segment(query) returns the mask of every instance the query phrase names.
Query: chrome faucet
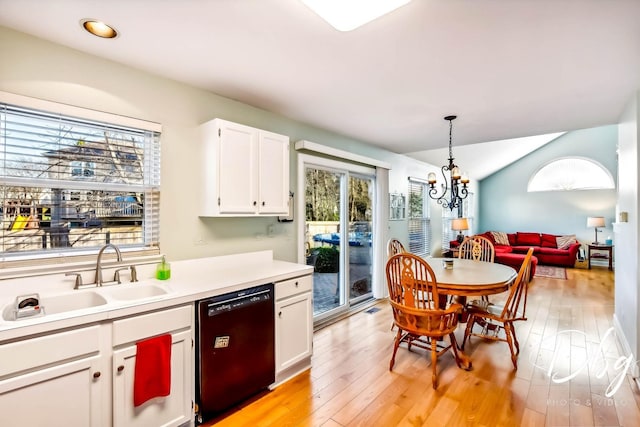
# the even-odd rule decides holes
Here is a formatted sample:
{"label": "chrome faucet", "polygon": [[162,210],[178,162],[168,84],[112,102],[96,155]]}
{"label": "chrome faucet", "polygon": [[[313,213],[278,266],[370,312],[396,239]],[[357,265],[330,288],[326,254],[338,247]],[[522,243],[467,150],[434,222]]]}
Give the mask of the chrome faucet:
{"label": "chrome faucet", "polygon": [[108,243],[101,248],[98,254],[96,265],[95,278],[95,284],[98,286],[102,286],[103,283],[101,265],[101,260],[103,253],[107,248],[111,247],[115,250],[117,257],[117,261],[120,262],[122,261],[122,256],[120,251],[118,247],[114,244]]}

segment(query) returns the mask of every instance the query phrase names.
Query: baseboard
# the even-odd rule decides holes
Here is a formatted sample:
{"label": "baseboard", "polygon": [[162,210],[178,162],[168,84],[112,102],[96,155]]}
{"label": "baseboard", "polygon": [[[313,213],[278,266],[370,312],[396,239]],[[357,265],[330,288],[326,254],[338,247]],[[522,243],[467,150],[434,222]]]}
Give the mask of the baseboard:
{"label": "baseboard", "polygon": [[287,381],[307,370],[311,368],[311,356],[304,359],[284,370],[276,374],[276,378],[274,383],[268,387],[272,390],[278,386]]}
{"label": "baseboard", "polygon": [[385,298],[373,298],[365,300],[353,306],[347,311],[340,315],[322,320],[318,321],[314,321],[314,333],[320,330],[337,322],[369,308],[376,305],[382,300],[386,300],[388,298],[384,297]]}
{"label": "baseboard", "polygon": [[613,318],[613,323],[616,336],[618,342],[623,351],[623,354],[630,354],[634,356],[634,362],[631,366],[629,371],[637,385],[640,389],[640,376],[639,367],[637,362],[638,360],[636,356],[632,350],[625,335],[623,331],[620,323],[616,315],[614,313]]}

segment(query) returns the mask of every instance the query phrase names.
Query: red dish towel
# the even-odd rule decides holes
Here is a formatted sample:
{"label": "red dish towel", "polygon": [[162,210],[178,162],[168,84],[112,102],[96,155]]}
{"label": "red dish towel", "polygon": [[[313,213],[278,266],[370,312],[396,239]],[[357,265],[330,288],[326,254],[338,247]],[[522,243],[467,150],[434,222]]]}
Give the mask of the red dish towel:
{"label": "red dish towel", "polygon": [[167,396],[170,394],[171,375],[171,348],[172,338],[170,334],[167,334],[145,340],[136,343],[137,349],[134,374],[134,406],[138,406],[152,398]]}

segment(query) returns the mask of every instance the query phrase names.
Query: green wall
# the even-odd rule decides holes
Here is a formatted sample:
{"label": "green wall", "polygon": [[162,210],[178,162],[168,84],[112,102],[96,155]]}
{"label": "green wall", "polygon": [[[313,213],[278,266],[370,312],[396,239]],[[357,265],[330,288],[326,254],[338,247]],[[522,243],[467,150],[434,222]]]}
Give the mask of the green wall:
{"label": "green wall", "polygon": [[[275,258],[290,261],[297,261],[296,223],[278,223],[275,217],[253,218],[198,218],[197,204],[204,195],[201,188],[201,169],[207,166],[199,154],[198,125],[215,118],[221,118],[290,136],[291,145],[291,190],[296,192],[296,176],[297,154],[293,148],[295,142],[303,139],[391,163],[393,169],[404,171],[406,162],[412,166],[419,162],[360,141],[321,129],[199,89],[114,62],[81,52],[0,26],[0,55],[4,58],[0,66],[0,91],[8,92],[160,123],[163,127],[162,134],[160,234],[161,250],[171,259],[186,259],[262,250],[273,250]],[[267,227],[274,224],[275,234],[267,238]],[[406,182],[406,177],[394,178],[392,169],[390,178]],[[426,166],[419,169],[424,171],[424,178],[429,171]]]}
{"label": "green wall", "polygon": [[556,234],[575,234],[581,242],[588,243],[594,240],[594,230],[586,227],[586,216],[605,216],[606,229],[599,235],[599,242],[613,235],[612,222],[615,216],[616,190],[592,190],[541,192],[527,193],[527,186],[532,175],[542,166],[552,160],[564,157],[583,157],[593,159],[607,168],[615,180],[617,176],[617,159],[616,150],[618,133],[616,124],[569,132],[483,180],[480,183],[479,214],[480,218],[479,231],[494,231],[517,232],[535,231]]}

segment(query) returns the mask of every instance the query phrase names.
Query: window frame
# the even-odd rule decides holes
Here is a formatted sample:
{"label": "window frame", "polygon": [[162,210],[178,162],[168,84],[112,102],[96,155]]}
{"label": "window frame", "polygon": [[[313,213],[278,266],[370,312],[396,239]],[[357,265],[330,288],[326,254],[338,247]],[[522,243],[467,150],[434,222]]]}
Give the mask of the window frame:
{"label": "window frame", "polygon": [[[602,189],[609,190],[616,188],[616,183],[614,178],[610,171],[601,163],[591,158],[579,156],[566,156],[553,159],[545,163],[535,170],[528,181],[527,188],[527,192],[566,191],[598,190]],[[560,168],[561,181],[553,181],[548,177],[554,175],[554,170]],[[594,186],[585,185],[586,182],[593,182],[592,177],[600,175],[600,180],[596,179]],[[584,165],[580,169],[578,165]],[[604,180],[608,181],[603,184]],[[587,170],[587,165],[590,170]]]}

